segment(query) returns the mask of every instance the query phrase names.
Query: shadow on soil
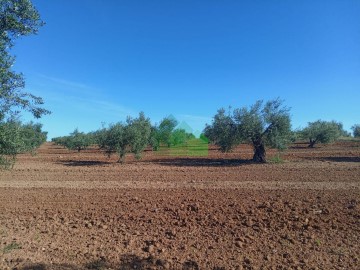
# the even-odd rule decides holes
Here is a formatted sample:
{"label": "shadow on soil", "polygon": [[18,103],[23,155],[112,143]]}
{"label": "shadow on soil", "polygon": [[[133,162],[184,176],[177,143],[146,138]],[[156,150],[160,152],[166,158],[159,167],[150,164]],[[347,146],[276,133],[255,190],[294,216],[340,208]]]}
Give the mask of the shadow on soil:
{"label": "shadow on soil", "polygon": [[73,160],[67,160],[65,161],[59,161],[56,163],[66,166],[76,167],[81,166],[100,166],[107,165],[111,164],[111,162],[97,161],[91,161]]}
{"label": "shadow on soil", "polygon": [[324,157],[326,158],[321,158],[321,160],[329,161],[334,162],[360,162],[360,157]]}
{"label": "shadow on soil", "polygon": [[[63,264],[54,264],[48,265],[41,263],[35,264],[31,264],[15,269],[22,270],[79,270],[83,269],[94,270],[116,270],[145,269],[173,269],[192,270],[196,270],[200,269],[199,265],[194,261],[185,261],[184,263],[177,265],[171,265],[168,261],[159,259],[155,259],[154,257],[143,258],[133,255],[128,254],[123,256],[118,264],[111,264],[106,262],[106,260],[99,260],[88,263],[83,265]],[[224,269],[223,267],[215,267],[211,270],[219,270]]]}
{"label": "shadow on soil", "polygon": [[293,144],[289,146],[289,149],[309,149],[309,143],[293,143]]}
{"label": "shadow on soil", "polygon": [[155,163],[157,164],[170,166],[189,167],[231,167],[243,165],[254,164],[254,162],[250,160],[228,159],[218,159],[198,158],[169,158],[165,159],[157,159],[151,160],[151,163]]}

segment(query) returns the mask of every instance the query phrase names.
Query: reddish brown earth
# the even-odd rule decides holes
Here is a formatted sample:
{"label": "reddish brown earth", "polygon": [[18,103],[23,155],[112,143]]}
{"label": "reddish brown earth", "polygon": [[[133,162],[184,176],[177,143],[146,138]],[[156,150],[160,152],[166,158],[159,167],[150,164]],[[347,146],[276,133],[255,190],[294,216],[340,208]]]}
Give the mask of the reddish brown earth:
{"label": "reddish brown earth", "polygon": [[[360,269],[360,141],[352,141],[309,149],[303,144],[296,144],[283,154],[284,163],[254,164],[245,160],[251,158],[251,148],[243,145],[231,154],[222,154],[211,148],[208,157],[177,158],[159,156],[148,150],[141,161],[134,161],[130,156],[125,165],[115,163],[117,157],[108,158],[94,148],[77,154],[50,144],[43,145],[36,156],[21,155],[12,171],[0,171],[0,269],[42,270],[47,269],[315,269]],[[273,156],[277,153],[271,150],[268,155]]]}

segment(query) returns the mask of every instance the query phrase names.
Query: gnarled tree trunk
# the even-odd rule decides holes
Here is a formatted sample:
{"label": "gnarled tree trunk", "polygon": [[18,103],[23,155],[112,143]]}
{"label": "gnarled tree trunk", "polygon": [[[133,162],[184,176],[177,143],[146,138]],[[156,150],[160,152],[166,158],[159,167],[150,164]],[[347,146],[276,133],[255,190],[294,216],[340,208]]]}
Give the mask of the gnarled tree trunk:
{"label": "gnarled tree trunk", "polygon": [[266,163],[266,153],[265,146],[262,140],[260,139],[253,141],[254,152],[253,161],[256,162]]}
{"label": "gnarled tree trunk", "polygon": [[310,148],[314,148],[314,146],[316,142],[316,140],[310,139],[310,142],[308,147]]}

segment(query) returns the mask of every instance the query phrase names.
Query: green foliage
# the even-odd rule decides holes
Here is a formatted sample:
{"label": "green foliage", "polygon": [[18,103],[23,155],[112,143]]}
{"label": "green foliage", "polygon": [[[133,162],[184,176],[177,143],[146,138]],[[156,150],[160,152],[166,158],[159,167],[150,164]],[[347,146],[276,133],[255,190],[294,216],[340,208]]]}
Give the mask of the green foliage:
{"label": "green foliage", "polygon": [[220,109],[214,117],[213,121],[211,125],[206,125],[204,132],[204,135],[213,143],[219,146],[222,152],[229,152],[237,145],[241,142],[241,139],[238,132],[238,128],[235,123],[234,120],[230,114],[226,114],[226,111],[224,109]]}
{"label": "green foliage", "polygon": [[193,134],[189,133],[188,133],[183,129],[176,129],[171,133],[170,140],[170,145],[173,146],[180,145],[185,143],[189,140],[194,139],[195,137]]}
{"label": "green foliage", "polygon": [[30,122],[30,123],[22,125],[21,131],[21,135],[24,146],[24,151],[26,152],[30,151],[32,152],[42,145],[42,144],[46,142],[47,138],[47,132],[43,131],[42,130],[42,125],[43,124]]}
{"label": "green foliage", "polygon": [[161,145],[163,144],[167,146],[169,148],[172,142],[172,133],[174,129],[178,124],[177,120],[171,116],[167,116],[169,117],[165,117],[160,123],[159,126],[152,126],[151,129],[149,141],[150,145],[152,146],[153,150],[158,150]]}
{"label": "green foliage", "polygon": [[206,133],[201,133],[200,135],[200,139],[205,142],[209,144],[210,142],[209,138],[204,134]]}
{"label": "green foliage", "polygon": [[19,123],[15,121],[9,120],[11,121],[1,122],[0,125],[0,163],[2,168],[7,169],[12,168],[15,162],[17,154],[21,153],[22,149],[24,149],[24,144],[22,140],[21,133],[21,127]]}
{"label": "green foliage", "polygon": [[32,113],[37,118],[44,114],[48,114],[50,112],[38,106],[44,104],[42,99],[31,94],[21,91],[25,86],[23,75],[15,72],[11,69],[16,58],[9,54],[9,50],[14,45],[14,41],[19,37],[37,33],[39,27],[43,25],[43,24],[38,13],[29,0],[9,0],[9,1],[0,1],[0,119],[2,119],[8,114],[13,115],[18,113],[18,109],[26,110]]}
{"label": "green foliage", "polygon": [[338,123],[339,122],[333,121],[326,121],[318,120],[314,122],[309,122],[307,127],[306,127],[301,131],[301,135],[303,139],[305,139],[309,140],[309,147],[313,148],[316,143],[322,143],[326,144],[331,143],[338,139],[341,135],[341,129],[339,128],[343,126]]}
{"label": "green foliage", "polygon": [[291,131],[289,136],[289,140],[293,143],[299,140],[300,138],[301,140],[301,130],[297,129],[292,131]]}
{"label": "green foliage", "polygon": [[82,132],[79,132],[78,129],[75,129],[68,137],[65,144],[66,147],[71,150],[76,150],[79,152],[85,149],[91,145],[91,137],[86,134]]}
{"label": "green foliage", "polygon": [[258,101],[248,110],[245,108],[235,111],[234,116],[235,120],[239,127],[239,131],[243,139],[255,144],[258,141],[262,141],[268,146],[282,150],[285,149],[289,141],[291,133],[291,126],[289,112],[289,108],[282,106],[282,101],[278,99],[265,102],[264,106],[262,101]]}
{"label": "green foliage", "polygon": [[271,163],[280,164],[284,163],[284,159],[282,157],[280,153],[277,153],[277,154],[269,159],[270,164]]}
{"label": "green foliage", "polygon": [[178,124],[177,120],[171,116],[167,116],[161,121],[159,126],[152,126],[149,139],[149,144],[152,146],[153,150],[157,151],[164,145],[169,148],[175,146],[185,144],[189,140],[196,137],[191,133],[187,133],[184,129],[179,128],[175,129]]}
{"label": "green foliage", "polygon": [[204,133],[212,142],[219,146],[221,151],[226,152],[231,150],[237,145],[242,142],[247,142],[252,144],[254,148],[254,161],[262,162],[266,162],[265,153],[265,145],[280,149],[285,149],[290,139],[291,131],[289,108],[283,106],[281,100],[276,99],[266,102],[264,105],[263,101],[257,101],[254,105],[249,108],[244,107],[239,109],[235,109],[233,113],[226,114],[224,109],[219,110],[215,116],[212,125],[206,127]]}
{"label": "green foliage", "polygon": [[[51,113],[42,107],[44,101],[39,97],[32,95],[34,94],[24,92],[25,83],[23,75],[15,72],[12,68],[16,58],[10,54],[10,50],[13,46],[17,38],[37,33],[38,30],[43,24],[38,13],[29,0],[11,0],[5,1],[1,0],[0,3],[0,127],[0,165],[6,168],[12,167],[15,161],[16,155],[21,152],[27,150],[33,151],[40,143],[44,139],[43,134],[38,134],[39,127],[33,127],[31,123],[20,132],[22,128],[20,123],[16,123],[12,120],[23,110],[29,111],[36,118],[40,118],[42,115]],[[35,139],[36,134],[41,137]],[[26,134],[25,138],[21,133]]]}
{"label": "green foliage", "polygon": [[0,122],[0,166],[5,169],[12,168],[14,164],[16,159],[16,155],[20,153],[31,152],[35,151],[42,143],[46,142],[47,132],[42,131],[42,126],[43,125],[31,122],[27,124],[23,124],[19,121],[14,119],[9,120]]}
{"label": "green foliage", "polygon": [[170,146],[172,133],[174,129],[177,125],[178,124],[177,120],[169,116],[169,117],[164,118],[161,122],[158,129],[159,131],[160,144],[161,143],[163,143],[169,146]]}
{"label": "green foliage", "polygon": [[190,138],[189,137],[183,142],[179,144],[175,145],[171,145],[169,149],[166,149],[169,151],[162,151],[162,154],[168,154],[171,156],[206,156],[208,155],[208,141],[205,141],[199,138],[195,138],[195,136],[194,136]]}
{"label": "green foliage", "polygon": [[106,153],[110,156],[111,154],[115,152],[119,154],[119,161],[120,163],[125,156],[127,144],[127,140],[126,136],[125,125],[121,123],[117,123],[115,124],[110,125],[108,129],[103,129],[101,133],[99,131],[100,136],[98,141],[100,148],[105,149]]}
{"label": "green foliage", "polygon": [[125,124],[121,123],[113,124],[107,129],[103,129],[98,132],[98,143],[101,149],[105,149],[106,153],[110,156],[114,152],[118,153],[119,157],[119,162],[124,162],[126,153],[134,153],[137,159],[141,158],[141,154],[148,144],[151,132],[151,124],[149,118],[145,117],[144,113],[141,112],[138,118],[128,118]]}
{"label": "green foliage", "polygon": [[155,125],[156,126],[151,126],[151,128],[149,140],[149,144],[152,148],[154,151],[158,151],[160,146],[161,141],[160,137],[160,133],[157,126]]}
{"label": "green foliage", "polygon": [[65,136],[53,138],[52,141],[53,142],[58,145],[61,145],[66,148],[70,150],[76,150],[79,152],[82,150],[84,150],[92,144],[93,144],[95,139],[94,140],[95,135],[92,133],[87,134],[83,132],[79,132],[76,128],[69,136]]}
{"label": "green foliage", "polygon": [[351,137],[351,133],[345,130],[344,131],[343,124],[340,122],[335,122],[337,125],[339,130],[340,136],[341,137]]}
{"label": "green foliage", "polygon": [[126,134],[128,144],[132,153],[134,153],[136,158],[139,159],[141,158],[141,154],[144,150],[148,144],[149,139],[151,132],[151,126],[150,119],[145,117],[145,115],[142,111],[139,115],[139,117],[134,119],[130,118],[127,119]]}
{"label": "green foliage", "polygon": [[53,139],[51,140],[54,144],[63,146],[65,149],[66,147],[68,136],[62,136],[60,137],[51,138]]}
{"label": "green foliage", "polygon": [[351,127],[351,128],[353,132],[353,136],[356,138],[359,138],[360,136],[360,124],[356,124]]}

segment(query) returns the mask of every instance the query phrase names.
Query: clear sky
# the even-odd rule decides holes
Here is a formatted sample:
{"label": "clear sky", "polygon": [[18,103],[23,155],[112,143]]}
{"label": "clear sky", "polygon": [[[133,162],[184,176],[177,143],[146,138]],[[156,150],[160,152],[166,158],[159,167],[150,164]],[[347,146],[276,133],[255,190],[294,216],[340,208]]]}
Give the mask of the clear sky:
{"label": "clear sky", "polygon": [[[26,79],[26,90],[44,98],[46,106],[53,113],[40,119],[50,137],[66,135],[77,127],[82,131],[91,131],[100,128],[103,121],[107,124],[125,120],[127,115],[136,116],[141,110],[155,122],[170,114],[187,123],[195,130],[202,130],[219,108],[231,106],[235,108],[250,105],[259,99],[282,98],[291,109],[293,128],[304,127],[307,122],[319,119],[342,121],[346,130],[360,121],[360,0],[262,1],[196,0],[75,0],[32,0],[46,24],[36,36],[24,37],[17,41],[12,53],[17,55],[15,70],[23,72]],[[25,113],[23,119],[31,120]]]}

